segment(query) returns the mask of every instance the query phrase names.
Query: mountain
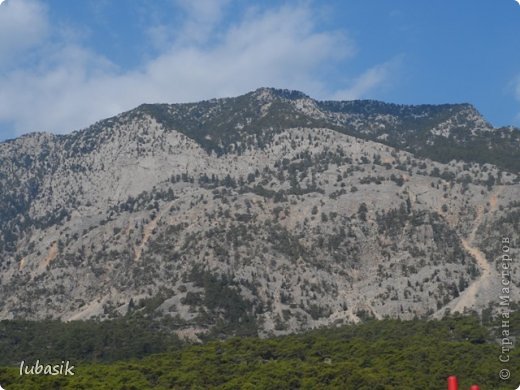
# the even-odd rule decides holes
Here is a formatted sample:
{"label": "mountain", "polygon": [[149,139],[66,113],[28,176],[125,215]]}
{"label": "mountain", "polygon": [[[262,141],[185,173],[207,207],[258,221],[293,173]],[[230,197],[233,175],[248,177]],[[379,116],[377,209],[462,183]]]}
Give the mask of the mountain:
{"label": "mountain", "polygon": [[[317,102],[301,92],[263,88],[242,96],[185,104],[146,104],[68,135],[34,133],[0,144],[0,319],[86,319],[139,318],[166,324],[181,336],[195,339],[201,334],[284,334],[319,326],[355,322],[369,318],[436,318],[448,311],[483,310],[500,298],[501,277],[496,275],[504,237],[511,241],[511,256],[517,255],[520,208],[519,160],[520,130],[512,127],[495,129],[469,104],[404,106],[373,101]],[[512,282],[520,286],[517,265],[512,267]],[[518,302],[518,289],[512,289],[511,302]]]}

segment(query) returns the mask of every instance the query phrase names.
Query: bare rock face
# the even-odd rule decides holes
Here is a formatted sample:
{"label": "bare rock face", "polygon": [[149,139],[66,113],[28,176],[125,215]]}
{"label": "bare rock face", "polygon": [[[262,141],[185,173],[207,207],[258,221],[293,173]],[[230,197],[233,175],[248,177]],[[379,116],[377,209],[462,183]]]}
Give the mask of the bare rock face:
{"label": "bare rock face", "polygon": [[[440,317],[447,311],[483,310],[500,299],[502,278],[499,274],[502,239],[510,239],[510,256],[518,258],[519,194],[519,130],[514,128],[493,129],[470,105],[400,106],[371,101],[318,102],[299,92],[263,88],[240,97],[177,105],[144,105],[69,135],[32,134],[0,144],[0,318],[58,318],[64,320],[144,315],[152,320],[173,319],[178,333],[192,337],[201,332],[280,334],[321,326],[384,317]],[[520,287],[518,263],[512,262],[512,285]],[[511,302],[518,301],[520,289],[511,288]]]}

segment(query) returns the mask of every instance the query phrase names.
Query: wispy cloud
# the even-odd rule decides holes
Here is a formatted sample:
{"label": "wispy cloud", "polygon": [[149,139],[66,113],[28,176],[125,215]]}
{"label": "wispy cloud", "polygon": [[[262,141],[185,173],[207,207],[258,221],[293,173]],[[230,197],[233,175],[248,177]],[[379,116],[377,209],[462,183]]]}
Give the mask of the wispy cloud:
{"label": "wispy cloud", "polygon": [[49,25],[45,7],[37,1],[29,0],[21,1],[9,1],[3,4],[0,10],[0,70],[13,63],[14,60],[20,60],[16,57],[21,53],[36,46],[44,41],[49,31]]}
{"label": "wispy cloud", "polygon": [[226,8],[229,4],[231,0],[201,0],[197,1],[187,0],[176,0],[177,5],[184,11],[185,15],[184,23],[182,25],[181,31],[177,38],[177,42],[182,42],[187,44],[192,43],[198,43],[205,42],[212,34],[216,26],[222,19]]}
{"label": "wispy cloud", "polygon": [[[317,96],[328,96],[334,93],[327,88],[322,70],[329,63],[347,59],[355,54],[354,45],[343,32],[318,30],[312,8],[304,4],[267,9],[250,9],[240,18],[226,24],[222,23],[228,1],[220,2],[208,0],[198,3],[185,0],[177,0],[177,4],[185,14],[184,23],[171,35],[170,26],[160,26],[164,31],[156,31],[158,37],[163,36],[162,51],[135,70],[121,70],[109,61],[92,50],[70,41],[62,40],[57,42],[48,38],[49,22],[45,8],[34,0],[11,0],[3,17],[8,20],[15,14],[19,20],[32,20],[23,27],[12,26],[23,31],[26,37],[10,47],[5,43],[0,44],[0,51],[22,51],[36,44],[42,49],[35,66],[12,70],[0,75],[0,122],[13,123],[16,132],[40,131],[66,132],[89,125],[95,121],[134,107],[144,102],[177,102],[236,95],[263,86],[269,86],[298,89]],[[335,93],[338,97],[351,98],[363,96],[387,80],[391,65],[384,64],[367,71],[348,88]],[[0,31],[6,31],[0,20]]]}
{"label": "wispy cloud", "polygon": [[377,89],[386,85],[392,81],[392,77],[396,74],[396,70],[399,66],[401,62],[400,56],[396,58],[384,63],[370,68],[352,81],[349,87],[335,92],[331,98],[337,100],[349,100],[366,98]]}

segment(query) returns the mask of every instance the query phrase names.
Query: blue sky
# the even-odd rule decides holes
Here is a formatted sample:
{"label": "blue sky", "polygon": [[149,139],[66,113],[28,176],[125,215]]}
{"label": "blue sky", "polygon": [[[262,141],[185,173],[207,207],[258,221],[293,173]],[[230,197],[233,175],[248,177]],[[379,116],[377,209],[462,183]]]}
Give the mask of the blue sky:
{"label": "blue sky", "polygon": [[520,126],[520,5],[514,0],[453,0],[429,1],[405,0],[254,1],[235,0],[6,0],[0,6],[0,140],[35,131],[66,133],[147,102],[184,102],[216,97],[235,96],[263,86],[297,89],[317,99],[375,99],[405,104],[470,102],[495,126],[512,125]]}

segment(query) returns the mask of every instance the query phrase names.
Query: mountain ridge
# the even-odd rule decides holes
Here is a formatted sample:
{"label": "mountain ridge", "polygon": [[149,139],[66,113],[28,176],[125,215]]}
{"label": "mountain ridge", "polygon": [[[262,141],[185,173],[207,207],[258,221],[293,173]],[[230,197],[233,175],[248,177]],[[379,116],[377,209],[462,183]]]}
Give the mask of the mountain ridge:
{"label": "mountain ridge", "polygon": [[[252,92],[233,98],[225,98],[206,100],[198,103],[170,104],[144,104],[123,114],[132,115],[144,111],[153,116],[167,127],[182,127],[187,125],[178,119],[172,120],[171,110],[177,115],[180,110],[189,110],[196,106],[204,105],[208,108],[224,104],[224,109],[220,114],[247,120],[258,121],[260,126],[269,124],[263,123],[254,109],[256,103],[260,102],[274,111],[270,116],[275,115],[278,122],[285,122],[284,126],[308,126],[333,128],[346,134],[371,140],[417,153],[424,157],[431,158],[437,161],[447,162],[451,159],[461,159],[468,162],[490,162],[517,173],[520,167],[514,156],[520,144],[520,129],[509,127],[493,128],[472,105],[467,103],[432,105],[433,104],[407,105],[388,103],[373,100],[331,101],[317,101],[302,92],[269,88],[260,88]],[[208,149],[220,154],[225,153],[226,143],[237,141],[236,137],[222,139],[220,144],[210,141],[216,136],[202,126],[200,120],[209,120],[208,126],[212,126],[211,120],[216,119],[220,125],[226,123],[216,113],[217,118],[204,118],[192,117],[196,121],[184,134],[193,138]],[[399,123],[395,118],[404,116],[406,118]],[[372,115],[364,120],[359,115]],[[218,128],[225,135],[227,129]],[[239,112],[234,111],[238,105],[240,108]],[[453,131],[447,132],[448,127]]]}
{"label": "mountain ridge", "polygon": [[[260,119],[253,117],[259,113],[251,109],[251,101],[272,104],[303,102],[306,106],[295,104],[291,108],[308,117],[291,121],[295,125],[324,125],[347,134],[368,139],[406,150],[417,146],[418,142],[424,144],[433,143],[433,149],[440,147],[440,151],[425,150],[422,156],[446,163],[448,158],[460,158],[468,162],[490,162],[517,173],[519,168],[517,161],[503,161],[520,142],[520,129],[512,127],[493,128],[470,103],[405,105],[390,103],[374,100],[326,101],[318,101],[299,91],[264,87],[237,97],[204,100],[200,102],[168,104],[164,103],[142,104],[135,108],[112,117],[101,120],[86,128],[67,134],[54,136],[61,138],[77,137],[81,134],[94,133],[101,126],[107,127],[120,118],[149,114],[166,126],[183,125],[188,123],[180,123],[178,119],[172,122],[172,109],[178,117],[179,112],[185,115],[188,109],[195,124],[189,123],[189,129],[184,134],[192,137],[208,149],[220,153],[225,153],[225,145],[208,142],[211,135],[205,134],[197,137],[198,133],[205,130],[199,121],[212,118],[197,118],[197,112],[193,116],[194,107],[206,106],[206,109],[220,105],[244,108],[249,104],[247,114],[251,115],[250,120]],[[501,142],[499,150],[490,159],[486,150],[484,160],[477,153],[464,153],[463,148],[470,149],[476,145],[481,149],[484,142],[488,146],[504,138],[515,145],[505,151],[507,156],[503,156],[505,140]],[[372,124],[362,123],[355,126],[347,125],[346,121],[356,122],[360,120],[356,115],[371,115]],[[403,131],[410,133],[403,138],[403,134],[389,134],[376,128],[384,128],[390,125],[396,126],[395,132]],[[389,123],[388,119],[380,117],[380,116],[406,116],[406,123]],[[449,152],[447,157],[442,155],[449,146],[453,148],[453,142],[465,141],[455,151]],[[426,129],[438,136],[436,140],[419,133],[424,132],[424,126],[430,126]],[[462,116],[455,125],[443,123],[441,119],[457,120],[457,115]],[[458,132],[454,136],[445,132],[447,127],[455,128]],[[244,111],[230,113],[229,109],[220,114],[244,115]],[[482,133],[475,141],[470,139],[475,133],[475,128]],[[450,139],[451,145],[444,145],[443,138]],[[344,114],[348,117],[339,118],[336,114]],[[434,123],[430,123],[434,114],[441,118],[433,118]],[[3,143],[15,142],[14,139],[1,142]],[[425,119],[429,122],[425,125],[421,119]],[[468,136],[467,127],[472,127]],[[495,136],[493,140],[489,140],[489,136]],[[436,141],[442,145],[435,145]],[[359,129],[362,124],[365,128]]]}
{"label": "mountain ridge", "polygon": [[[0,292],[5,299],[0,305],[0,318],[108,319],[123,316],[145,316],[170,323],[178,333],[189,338],[203,332],[278,334],[369,318],[429,316],[453,306],[461,310],[483,310],[494,301],[499,279],[475,287],[481,299],[468,305],[457,303],[484,271],[463,241],[474,231],[477,245],[492,265],[491,253],[499,251],[501,234],[517,238],[519,178],[515,172],[493,164],[451,160],[446,163],[425,157],[426,152],[458,142],[465,147],[484,136],[495,152],[515,133],[486,138],[491,127],[470,106],[442,107],[415,119],[395,113],[392,105],[385,116],[372,108],[373,103],[359,103],[368,113],[336,113],[319,108],[320,103],[299,92],[262,89],[234,98],[173,105],[143,105],[72,134],[57,136],[39,133],[0,144]],[[485,206],[500,189],[493,208]],[[423,124],[416,132],[424,136],[413,138],[416,123]],[[513,143],[510,156],[519,157]]]}

